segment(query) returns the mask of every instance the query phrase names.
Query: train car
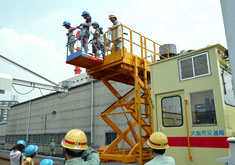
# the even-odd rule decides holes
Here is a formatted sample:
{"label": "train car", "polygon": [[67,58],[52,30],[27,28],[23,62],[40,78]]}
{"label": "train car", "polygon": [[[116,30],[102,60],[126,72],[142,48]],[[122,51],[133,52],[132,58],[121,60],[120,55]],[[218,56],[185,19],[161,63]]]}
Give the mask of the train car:
{"label": "train car", "polygon": [[153,118],[154,131],[161,131],[167,135],[170,147],[166,154],[175,158],[177,164],[186,165],[190,164],[194,165],[199,164],[211,165],[220,164],[216,159],[230,155],[229,144],[226,139],[231,136],[235,136],[235,100],[232,85],[230,67],[228,63],[229,57],[226,49],[221,44],[216,44],[197,50],[186,51],[176,56],[166,60],[157,61],[151,65],[151,74],[152,100],[154,105]]}

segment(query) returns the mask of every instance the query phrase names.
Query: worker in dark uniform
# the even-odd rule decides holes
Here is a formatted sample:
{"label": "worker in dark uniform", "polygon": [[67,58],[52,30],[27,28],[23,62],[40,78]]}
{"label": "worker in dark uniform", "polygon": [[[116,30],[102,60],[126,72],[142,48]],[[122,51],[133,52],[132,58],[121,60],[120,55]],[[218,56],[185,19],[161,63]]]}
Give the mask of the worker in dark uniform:
{"label": "worker in dark uniform", "polygon": [[95,30],[93,34],[92,45],[92,53],[94,53],[94,56],[97,58],[99,58],[99,56],[101,53],[101,47],[100,38],[100,34],[99,23],[97,22],[93,22],[92,25]]}
{"label": "worker in dark uniform", "polygon": [[89,30],[89,26],[90,27],[92,22],[91,21],[91,17],[89,12],[85,11],[83,11],[81,16],[85,19],[85,22],[80,24],[80,28],[83,24],[83,45],[85,53],[88,53],[88,42],[90,34]]}

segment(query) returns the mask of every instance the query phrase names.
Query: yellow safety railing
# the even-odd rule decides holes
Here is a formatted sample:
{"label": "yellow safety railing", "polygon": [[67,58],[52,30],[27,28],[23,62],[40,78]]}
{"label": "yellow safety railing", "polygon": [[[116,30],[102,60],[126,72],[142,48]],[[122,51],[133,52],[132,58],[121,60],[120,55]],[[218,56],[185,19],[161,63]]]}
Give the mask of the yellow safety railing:
{"label": "yellow safety railing", "polygon": [[[165,47],[154,41],[127,27],[127,26],[121,24],[114,27],[110,30],[105,33],[105,35],[104,52],[105,56],[109,55],[116,50],[115,46],[119,46],[122,45],[120,49],[124,50],[126,47],[126,49],[130,48],[127,51],[134,55],[134,53],[137,57],[140,53],[141,58],[147,59],[150,57],[152,57],[151,63],[156,61],[160,58],[165,59],[165,58],[169,58],[169,50]],[[159,47],[163,48],[163,51],[159,52]],[[166,52],[167,56],[162,56],[161,54]],[[111,48],[111,45],[115,45],[114,48]],[[135,51],[140,48],[140,52]],[[152,45],[152,48],[150,48],[150,45]],[[135,35],[136,37],[133,36]]]}

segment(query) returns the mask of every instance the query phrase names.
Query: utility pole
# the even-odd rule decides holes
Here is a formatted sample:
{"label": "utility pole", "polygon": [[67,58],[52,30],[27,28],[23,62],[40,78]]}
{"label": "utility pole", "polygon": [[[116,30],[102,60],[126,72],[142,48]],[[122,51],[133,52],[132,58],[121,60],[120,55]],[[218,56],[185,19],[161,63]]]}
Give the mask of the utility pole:
{"label": "utility pole", "polygon": [[232,74],[233,90],[235,95],[235,9],[235,1],[233,0],[220,0],[222,13],[223,15],[224,26],[225,30],[226,38],[228,48],[229,56],[229,60]]}

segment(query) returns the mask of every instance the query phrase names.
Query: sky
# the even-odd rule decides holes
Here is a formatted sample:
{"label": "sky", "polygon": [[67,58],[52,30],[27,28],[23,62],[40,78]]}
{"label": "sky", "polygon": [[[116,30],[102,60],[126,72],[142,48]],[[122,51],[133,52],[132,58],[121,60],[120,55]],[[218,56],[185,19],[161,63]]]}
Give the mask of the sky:
{"label": "sky", "polygon": [[[120,22],[147,37],[161,44],[171,43],[176,44],[178,53],[182,50],[199,49],[210,45],[220,43],[227,48],[221,9],[219,0],[115,0],[101,0],[97,1],[93,0],[88,0],[84,1],[78,0],[72,0],[68,1],[64,0],[12,0],[8,1],[4,0],[0,0],[0,54],[41,75],[57,83],[74,76],[74,67],[65,63],[66,59],[66,31],[62,25],[63,21],[67,20],[71,22],[72,26],[76,26],[85,21],[81,16],[82,11],[89,11],[93,21],[99,22],[105,31],[112,25],[108,18],[109,13],[114,13]],[[0,73],[12,75],[15,78],[37,82],[46,83],[46,82],[5,61],[0,58]],[[48,92],[36,89],[28,95],[20,95],[12,89],[4,94],[0,94],[0,100],[9,100],[11,95],[19,95],[19,97],[19,101],[23,101],[46,94]],[[23,93],[27,93],[31,88],[15,86],[15,88]]]}

